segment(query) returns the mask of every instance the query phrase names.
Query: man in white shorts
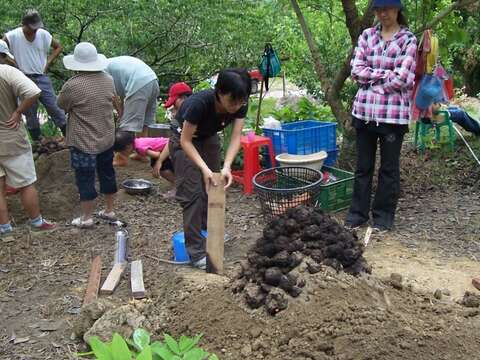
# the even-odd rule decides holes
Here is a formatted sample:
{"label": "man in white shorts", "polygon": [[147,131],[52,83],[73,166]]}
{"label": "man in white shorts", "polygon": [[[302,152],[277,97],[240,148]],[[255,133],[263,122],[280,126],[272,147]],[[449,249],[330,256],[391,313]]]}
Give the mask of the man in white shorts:
{"label": "man in white shorts", "polygon": [[[155,123],[157,107],[157,99],[159,95],[159,86],[157,77],[155,73],[149,66],[139,59],[131,56],[121,56],[108,59],[108,64],[105,71],[113,77],[115,86],[116,93],[121,98],[118,130],[139,133],[143,136],[146,136],[148,125]],[[120,153],[117,153],[114,162],[115,165],[126,165],[127,159],[123,158]]]}
{"label": "man in white shorts", "polygon": [[[9,220],[5,191],[6,185],[18,189],[20,193],[21,201],[29,217],[32,230],[52,230],[57,226],[45,220],[40,213],[38,194],[34,185],[36,181],[36,173],[30,144],[28,140],[26,128],[22,120],[22,114],[36,102],[40,96],[41,90],[19,70],[7,64],[7,58],[13,59],[13,55],[9,52],[8,47],[1,46],[0,51],[0,235],[8,233],[13,230]],[[21,100],[17,107],[17,98]]]}

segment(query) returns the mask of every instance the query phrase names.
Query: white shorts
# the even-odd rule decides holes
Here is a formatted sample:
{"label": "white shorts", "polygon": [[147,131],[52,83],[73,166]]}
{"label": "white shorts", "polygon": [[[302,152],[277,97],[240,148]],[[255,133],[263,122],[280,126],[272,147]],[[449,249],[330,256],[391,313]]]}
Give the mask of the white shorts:
{"label": "white shorts", "polygon": [[14,188],[22,188],[35,183],[37,179],[33,156],[31,150],[19,155],[0,156],[0,178],[5,176],[7,185]]}

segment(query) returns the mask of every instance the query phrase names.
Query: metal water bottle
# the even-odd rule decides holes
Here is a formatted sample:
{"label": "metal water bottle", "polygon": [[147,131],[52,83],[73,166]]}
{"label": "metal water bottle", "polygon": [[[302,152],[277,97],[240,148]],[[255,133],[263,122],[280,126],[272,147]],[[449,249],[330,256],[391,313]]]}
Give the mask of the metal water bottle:
{"label": "metal water bottle", "polygon": [[115,263],[123,263],[127,261],[126,258],[127,253],[128,237],[128,233],[126,229],[118,229],[115,234],[116,244],[115,259]]}

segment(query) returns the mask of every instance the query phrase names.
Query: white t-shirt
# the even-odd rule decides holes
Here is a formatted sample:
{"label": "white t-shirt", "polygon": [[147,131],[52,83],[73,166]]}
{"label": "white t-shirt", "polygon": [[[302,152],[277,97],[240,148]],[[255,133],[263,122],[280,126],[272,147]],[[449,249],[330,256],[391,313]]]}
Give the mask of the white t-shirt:
{"label": "white t-shirt", "polygon": [[47,31],[43,29],[37,30],[34,41],[32,42],[28,41],[25,36],[21,27],[19,27],[7,33],[6,37],[9,43],[10,51],[14,56],[20,70],[26,74],[43,74],[52,40],[51,34]]}

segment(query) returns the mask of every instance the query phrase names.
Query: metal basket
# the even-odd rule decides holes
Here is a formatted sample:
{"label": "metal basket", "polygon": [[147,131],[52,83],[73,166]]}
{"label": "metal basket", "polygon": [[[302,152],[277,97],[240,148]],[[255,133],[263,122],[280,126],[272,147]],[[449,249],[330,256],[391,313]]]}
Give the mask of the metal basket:
{"label": "metal basket", "polygon": [[262,212],[266,220],[284,214],[289,208],[293,208],[301,205],[312,206],[316,206],[317,199],[319,194],[322,182],[322,174],[320,171],[303,167],[277,167],[264,170],[255,175],[253,182],[255,191],[258,195],[262,208]]}

